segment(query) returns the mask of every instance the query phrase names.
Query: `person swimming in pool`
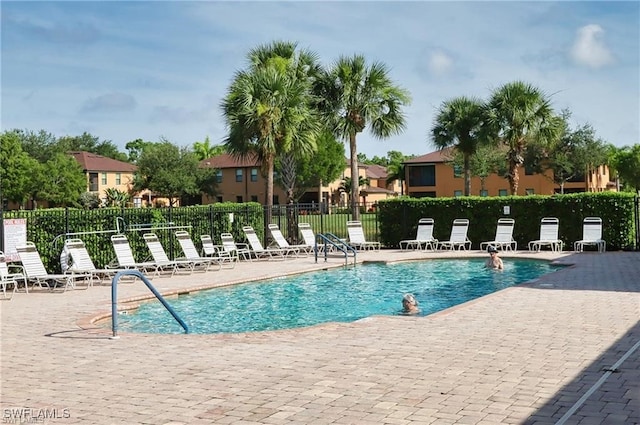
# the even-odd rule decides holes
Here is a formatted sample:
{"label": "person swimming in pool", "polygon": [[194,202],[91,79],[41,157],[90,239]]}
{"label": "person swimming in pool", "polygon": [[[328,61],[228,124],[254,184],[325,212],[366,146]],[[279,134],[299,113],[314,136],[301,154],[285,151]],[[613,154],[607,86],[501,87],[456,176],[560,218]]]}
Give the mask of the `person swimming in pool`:
{"label": "person swimming in pool", "polygon": [[414,296],[414,295],[408,293],[403,296],[402,302],[403,310],[403,314],[418,314],[420,311],[418,307],[418,303]]}
{"label": "person swimming in pool", "polygon": [[490,257],[486,262],[485,266],[488,268],[498,270],[504,270],[503,260],[498,256],[498,250],[493,246],[489,246],[487,250],[490,256]]}

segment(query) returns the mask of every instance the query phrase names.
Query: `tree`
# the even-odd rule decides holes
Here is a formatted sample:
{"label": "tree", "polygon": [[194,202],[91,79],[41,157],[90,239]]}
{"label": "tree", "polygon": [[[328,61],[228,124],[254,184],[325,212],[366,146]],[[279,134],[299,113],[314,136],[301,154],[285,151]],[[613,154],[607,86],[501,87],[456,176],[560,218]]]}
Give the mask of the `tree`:
{"label": "tree", "polygon": [[[494,174],[501,174],[502,168],[504,168],[505,149],[486,144],[480,144],[471,158],[469,164],[470,173],[472,177],[475,176],[480,179],[480,193],[486,190],[486,180],[489,175]],[[461,151],[455,150],[451,159],[452,166],[463,169],[464,163],[464,156]]]}
{"label": "tree", "polygon": [[193,147],[194,152],[200,160],[202,160],[226,153],[225,149],[223,145],[212,145],[208,136],[206,136],[204,142],[194,142]]}
{"label": "tree", "polygon": [[435,119],[435,123],[431,130],[431,138],[435,146],[440,149],[453,147],[463,155],[464,189],[465,196],[469,196],[471,192],[471,159],[480,145],[484,141],[482,137],[482,127],[485,120],[484,116],[485,108],[483,102],[477,99],[462,96],[446,101],[440,106]]}
{"label": "tree", "polygon": [[28,189],[33,176],[32,167],[35,161],[25,152],[22,149],[19,134],[15,131],[6,131],[0,135],[0,191],[2,195],[1,203],[5,199],[22,205],[27,199]]}
{"label": "tree", "polygon": [[147,142],[141,139],[136,139],[129,142],[124,146],[128,151],[128,161],[136,164],[138,160],[144,150],[154,144],[153,142]]}
{"label": "tree", "polygon": [[401,107],[410,103],[409,93],[393,83],[389,76],[389,70],[383,63],[375,62],[368,67],[363,56],[355,55],[351,57],[340,57],[332,68],[327,71],[316,87],[317,93],[320,97],[319,107],[325,114],[329,127],[339,140],[349,141],[351,172],[351,209],[354,220],[358,220],[359,216],[358,199],[359,199],[358,172],[357,134],[363,132],[368,125],[370,132],[375,138],[383,139],[402,132],[406,121]]}
{"label": "tree", "polygon": [[29,154],[33,158],[37,160],[38,162],[43,163],[53,156],[56,144],[56,139],[54,135],[43,130],[41,130],[37,133],[26,130],[13,130],[20,139],[23,151]]}
{"label": "tree", "polygon": [[121,161],[127,161],[127,155],[119,151],[117,146],[109,140],[101,141],[99,138],[85,132],[80,136],[68,136],[60,137],[56,143],[56,150],[63,153],[68,153],[74,151],[84,151]]}
{"label": "tree", "polygon": [[633,189],[636,193],[640,193],[640,144],[634,144],[632,147],[627,146],[617,149],[613,158],[612,164],[625,186]]}
{"label": "tree", "polygon": [[87,182],[86,177],[81,167],[75,159],[66,153],[58,152],[49,160],[44,165],[41,184],[36,193],[38,198],[49,202],[50,206],[55,206],[62,207],[79,205],[80,195],[87,190]]}
{"label": "tree", "polygon": [[214,170],[199,167],[199,161],[195,154],[188,148],[181,148],[164,139],[162,142],[153,144],[145,148],[138,160],[138,167],[134,180],[134,190],[138,191],[148,189],[157,194],[169,199],[170,205],[174,205],[177,200],[184,196],[193,196],[198,195],[203,191],[208,194],[213,192]]}
{"label": "tree", "polygon": [[559,132],[558,123],[548,98],[540,89],[521,81],[515,81],[504,85],[494,91],[488,103],[488,110],[487,123],[492,137],[500,143],[508,147],[507,158],[508,170],[507,177],[512,195],[516,195],[519,181],[518,171],[524,162],[524,155],[527,145],[534,141],[544,146],[557,140]]}
{"label": "tree", "polygon": [[237,73],[222,103],[222,107],[229,133],[223,145],[231,155],[238,157],[256,156],[267,179],[266,198],[267,213],[266,222],[270,222],[271,210],[273,203],[273,175],[276,158],[280,155],[291,154],[298,157],[305,157],[316,150],[316,138],[319,132],[319,120],[312,106],[313,98],[311,91],[311,84],[318,69],[316,55],[307,51],[296,52],[296,43],[276,41],[256,48],[249,52],[248,57],[250,65],[247,69]]}

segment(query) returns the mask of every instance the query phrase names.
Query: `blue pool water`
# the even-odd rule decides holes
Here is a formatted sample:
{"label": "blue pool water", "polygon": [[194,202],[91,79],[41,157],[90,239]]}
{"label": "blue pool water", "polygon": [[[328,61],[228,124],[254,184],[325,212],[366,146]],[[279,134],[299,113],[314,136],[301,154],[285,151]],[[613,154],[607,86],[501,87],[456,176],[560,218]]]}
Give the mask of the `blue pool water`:
{"label": "blue pool water", "polygon": [[[204,291],[167,300],[189,326],[192,333],[231,333],[295,328],[328,322],[349,322],[375,315],[401,315],[401,301],[404,293],[413,293],[419,303],[420,315],[427,315],[511,286],[531,280],[559,268],[547,262],[533,260],[507,259],[504,272],[484,269],[484,259],[462,259],[458,260],[437,260],[389,264],[367,264],[354,267],[328,270]],[[135,313],[119,315],[119,328],[124,331],[147,333],[183,333],[182,329],[158,301],[143,304]]]}

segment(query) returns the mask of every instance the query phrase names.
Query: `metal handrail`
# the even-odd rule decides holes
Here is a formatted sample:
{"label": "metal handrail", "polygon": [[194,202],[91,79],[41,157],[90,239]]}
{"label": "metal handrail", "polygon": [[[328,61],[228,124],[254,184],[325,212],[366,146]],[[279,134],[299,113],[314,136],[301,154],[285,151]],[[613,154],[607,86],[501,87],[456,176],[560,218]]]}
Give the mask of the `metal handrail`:
{"label": "metal handrail", "polygon": [[325,263],[327,260],[327,254],[328,250],[326,248],[327,244],[328,244],[343,252],[345,256],[345,265],[348,265],[348,260],[349,252],[353,253],[354,265],[356,264],[356,250],[351,246],[341,239],[335,235],[331,233],[327,233],[323,234],[316,234],[316,245],[314,250],[315,256],[315,261],[317,264],[318,258],[318,253],[317,242],[318,238],[324,241],[325,248],[324,250]]}
{"label": "metal handrail", "polygon": [[144,274],[137,270],[124,270],[116,273],[112,281],[112,330],[113,334],[112,339],[120,338],[117,335],[117,283],[122,276],[135,276],[142,280],[150,290],[182,327],[185,331],[185,333],[189,333],[188,325],[181,319],[170,305],[166,301],[162,296],[146,277]]}

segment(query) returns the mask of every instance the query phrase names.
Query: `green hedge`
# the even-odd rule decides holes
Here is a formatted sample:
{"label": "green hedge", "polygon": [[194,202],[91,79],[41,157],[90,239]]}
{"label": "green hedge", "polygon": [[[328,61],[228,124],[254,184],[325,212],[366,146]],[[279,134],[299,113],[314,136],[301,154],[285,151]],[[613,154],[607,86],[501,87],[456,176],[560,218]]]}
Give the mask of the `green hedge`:
{"label": "green hedge", "polygon": [[[435,198],[399,198],[379,202],[380,240],[386,247],[398,247],[399,240],[415,238],[417,223],[420,218],[427,217],[433,218],[435,222],[434,237],[440,240],[449,240],[452,222],[457,218],[468,218],[470,223],[468,235],[474,249],[479,249],[480,242],[494,240],[497,220],[502,217],[515,218],[514,237],[520,249],[527,249],[528,242],[539,238],[540,219],[544,217],[556,217],[560,220],[559,237],[564,241],[566,250],[573,249],[573,242],[582,238],[582,220],[588,216],[602,217],[603,223],[603,237],[607,243],[607,250],[626,250],[635,248],[635,195],[630,193],[604,192],[546,196],[535,195],[529,196]],[[504,206],[509,206],[510,211],[508,215],[504,214]]]}

